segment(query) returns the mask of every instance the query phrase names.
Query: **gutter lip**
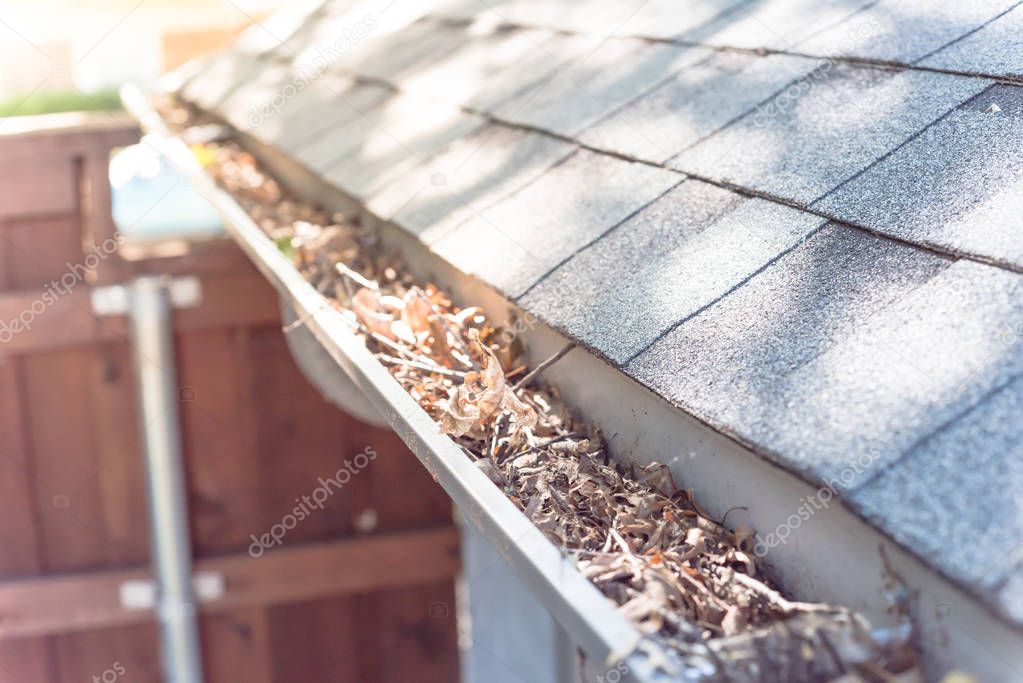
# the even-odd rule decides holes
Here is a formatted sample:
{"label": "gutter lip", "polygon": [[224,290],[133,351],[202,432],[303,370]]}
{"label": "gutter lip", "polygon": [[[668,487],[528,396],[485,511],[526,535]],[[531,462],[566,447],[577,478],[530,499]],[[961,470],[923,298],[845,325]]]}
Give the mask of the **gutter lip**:
{"label": "gutter lip", "polygon": [[626,661],[629,673],[621,679],[645,683],[660,683],[678,679],[657,663],[670,661],[659,644],[640,633],[575,566],[487,477],[437,425],[357,337],[341,314],[306,281],[228,192],[215,185],[181,139],[169,131],[140,88],[131,83],[121,87],[121,99],[127,111],[138,120],[151,145],[181,172],[194,174],[196,188],[222,216],[227,231],[265,277],[291,304],[321,345],[364,394],[472,524],[477,527],[567,633],[572,642],[596,662],[611,667]]}

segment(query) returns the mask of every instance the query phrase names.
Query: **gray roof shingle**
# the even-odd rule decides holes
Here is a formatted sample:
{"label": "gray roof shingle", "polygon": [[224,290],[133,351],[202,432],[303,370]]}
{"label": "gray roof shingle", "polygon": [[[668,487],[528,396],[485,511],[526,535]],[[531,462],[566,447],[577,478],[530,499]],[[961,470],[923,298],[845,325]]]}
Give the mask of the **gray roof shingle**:
{"label": "gray roof shingle", "polygon": [[484,126],[486,122],[483,118],[446,104],[423,98],[396,94],[354,121],[348,132],[357,144],[349,147],[346,153],[331,160],[323,175],[327,180],[345,188],[349,194],[362,199],[397,179],[452,142],[468,135]]}
{"label": "gray roof shingle", "polygon": [[[818,482],[841,474],[851,459],[877,446],[889,461],[899,454],[887,449],[883,438],[919,417],[918,397],[900,392],[899,386],[913,392],[919,385],[913,371],[887,348],[871,342],[872,320],[898,301],[909,301],[913,293],[948,269],[951,261],[916,249],[831,224],[785,255],[734,292],[665,335],[626,366],[631,375],[696,416],[746,442],[760,444],[782,461]],[[894,412],[884,411],[902,399],[908,403]]]}
{"label": "gray roof shingle", "polygon": [[[870,518],[896,519],[892,529],[898,541],[913,548],[961,582],[988,587],[998,587],[1020,573],[1015,566],[1023,539],[1023,519],[1019,494],[1023,487],[1023,436],[1020,432],[1020,416],[1023,412],[1023,378],[997,387],[978,404],[913,446],[894,466],[880,472],[871,481],[853,493],[849,500]],[[1017,583],[999,600],[999,607],[1008,612],[1021,610]],[[980,534],[975,526],[978,517],[990,521]],[[978,448],[978,443],[991,444],[986,448]]]}
{"label": "gray roof shingle", "polygon": [[972,32],[1020,1],[1018,0],[994,0],[936,3],[931,0],[882,0],[871,4],[832,27],[800,42],[796,49],[807,54],[830,56],[836,55],[861,57],[909,64]]}
{"label": "gray roof shingle", "polygon": [[825,219],[774,203],[746,197],[694,180],[684,182],[589,247],[576,255],[529,291],[520,304],[617,363],[623,363],[657,338],[669,326],[709,305],[820,226]]}
{"label": "gray roof shingle", "polygon": [[681,181],[682,177],[673,172],[581,150],[510,196],[460,225],[433,244],[434,251],[463,271],[474,274],[512,297],[518,296],[559,263]]}
{"label": "gray roof shingle", "polygon": [[734,5],[715,19],[682,34],[681,39],[709,45],[734,48],[756,49],[763,48],[795,51],[794,45],[802,39],[834,26],[870,3],[869,0],[751,0]]}
{"label": "gray roof shingle", "polygon": [[805,205],[811,203],[897,147],[921,129],[988,85],[987,81],[914,71],[901,72],[844,65],[825,65],[789,85],[770,100],[669,162],[676,169],[720,181],[733,183]]}
{"label": "gray roof shingle", "polygon": [[637,40],[604,41],[590,49],[591,40],[573,44],[571,55],[567,54],[553,77],[545,77],[542,82],[526,89],[518,96],[504,102],[492,112],[497,117],[514,123],[536,127],[570,137],[618,107],[631,101],[664,80],[678,70],[708,56],[705,51],[662,44],[651,44]]}
{"label": "gray roof shingle", "polygon": [[395,221],[427,243],[433,242],[457,224],[486,209],[539,176],[542,172],[574,151],[576,146],[545,135],[492,124],[450,143],[445,149],[401,176],[397,181],[389,183],[367,200],[367,207],[376,214]]}
{"label": "gray roof shingle", "polygon": [[579,138],[586,144],[636,158],[662,163],[749,111],[796,79],[812,71],[817,65],[814,60],[783,55],[758,56],[750,54],[707,51],[706,59],[681,71],[667,82],[607,116],[584,131]]}
{"label": "gray roof shingle", "polygon": [[973,254],[1023,269],[1023,169],[1017,161],[1023,157],[1023,89],[998,84],[961,106],[876,165],[819,201],[814,207],[829,215],[916,243],[932,245],[955,252]]}
{"label": "gray roof shingle", "polygon": [[968,35],[940,50],[919,62],[925,66],[963,72],[1013,77],[1018,78],[1023,77],[1023,51],[1019,47],[1019,38],[1023,31],[1023,6],[1018,1],[1012,10],[998,17],[975,32]]}

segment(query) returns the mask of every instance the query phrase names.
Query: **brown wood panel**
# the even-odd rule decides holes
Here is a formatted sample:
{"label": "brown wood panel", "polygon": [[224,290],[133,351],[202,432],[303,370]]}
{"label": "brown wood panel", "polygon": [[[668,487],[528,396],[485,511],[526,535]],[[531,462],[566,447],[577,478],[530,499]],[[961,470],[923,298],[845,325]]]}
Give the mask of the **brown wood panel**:
{"label": "brown wood panel", "polygon": [[273,673],[273,655],[275,644],[270,635],[270,618],[267,610],[262,608],[237,609],[229,613],[208,616],[201,619],[200,635],[203,646],[203,669],[206,683],[234,683],[241,681],[256,683],[270,683],[275,680]]}
{"label": "brown wood panel", "polygon": [[[214,614],[388,589],[414,587],[409,603],[417,614],[435,601],[432,592],[435,582],[453,578],[459,567],[457,533],[450,527],[419,531],[339,539],[323,543],[291,544],[253,556],[248,552],[197,561],[195,570],[221,574],[226,587],[224,597],[200,604],[202,614]],[[0,641],[35,636],[152,622],[151,612],[122,607],[119,589],[124,582],[154,579],[148,568],[131,568],[0,582]]]}
{"label": "brown wood panel", "polygon": [[[4,269],[9,288],[30,288],[40,290],[37,295],[55,279],[64,287],[54,291],[72,290],[88,276],[89,270],[84,258],[81,243],[81,231],[79,219],[74,214],[62,214],[41,218],[13,221],[0,226],[0,241],[6,242]],[[91,264],[99,260],[90,259],[87,263]]]}
{"label": "brown wood panel", "polygon": [[[212,683],[270,680],[448,681],[457,676],[454,617],[430,617],[430,604],[452,604],[458,545],[446,496],[393,434],[365,426],[325,402],[300,374],[289,355],[280,327],[276,294],[232,243],[224,239],[198,244],[178,256],[130,261],[112,255],[87,274],[80,269],[91,249],[113,234],[106,170],[110,149],[137,140],[137,129],[107,114],[17,121],[0,132],[0,166],[17,167],[20,177],[0,191],[0,327],[34,306],[30,329],[6,336],[0,328],[0,578],[0,630],[4,624],[4,590],[22,587],[38,617],[74,621],[72,605],[93,600],[91,629],[0,641],[0,681],[55,683],[90,680],[120,662],[124,681],[158,681],[156,631],[146,622],[124,623],[110,586],[76,583],[85,569],[101,583],[147,561],[148,545],[130,349],[124,317],[96,318],[91,314],[90,288],[99,283],[119,283],[142,273],[198,274],[202,278],[203,305],[174,313],[179,393],[195,552],[201,565],[227,567],[230,599],[202,618],[205,664]],[[246,553],[253,535],[265,533],[344,464],[369,447],[378,456],[286,535],[283,545],[254,562]],[[36,303],[70,268],[75,276],[73,291]],[[324,554],[323,547],[346,547],[344,556]],[[300,557],[303,571],[287,567],[287,557]],[[391,533],[418,529],[414,538]]]}
{"label": "brown wood panel", "polygon": [[32,435],[32,470],[44,492],[36,502],[39,519],[36,525],[43,570],[63,572],[102,568],[144,559],[144,548],[136,548],[134,553],[113,543],[110,531],[102,522],[102,501],[97,495],[90,495],[89,484],[94,481],[103,463],[103,455],[97,447],[97,408],[91,393],[94,349],[80,348],[22,358],[25,381],[24,404],[29,431]]}
{"label": "brown wood panel", "polygon": [[[316,393],[294,365],[282,335],[276,328],[253,329],[247,345],[245,362],[251,369],[251,393],[259,416],[256,437],[260,456],[267,464],[261,486],[277,519],[301,502],[301,497],[313,495],[320,486],[319,480],[331,478],[368,445],[361,425],[336,409]],[[368,485],[368,473],[376,464],[372,461],[366,469],[349,478],[342,488],[328,487],[330,495],[322,500],[322,509],[315,510],[289,534],[289,542],[313,541],[351,533],[360,507],[355,503]]]}
{"label": "brown wood panel", "polygon": [[45,159],[69,159],[86,156],[98,148],[109,150],[139,141],[139,130],[126,114],[106,112],[85,113],[71,112],[62,114],[34,117],[20,117],[8,119],[0,133],[0,148],[5,162],[26,165],[34,165]]}
{"label": "brown wood panel", "polygon": [[0,159],[0,175],[4,180],[0,185],[0,218],[16,217],[21,218],[38,215],[77,214],[78,190],[73,164],[65,158],[39,160],[31,164],[20,163],[16,164],[5,163]]}
{"label": "brown wood panel", "polygon": [[376,633],[376,661],[367,674],[385,683],[403,683],[407,681],[429,681],[433,683],[457,683],[459,674],[457,658],[447,654],[457,649],[457,634],[454,605],[454,588],[451,582],[405,588],[362,598],[373,601],[373,609],[377,616]]}
{"label": "brown wood panel", "polygon": [[273,663],[273,681],[358,681],[362,683],[376,683],[375,679],[365,678],[358,665],[365,652],[357,646],[360,642],[360,633],[373,632],[359,617],[358,607],[361,598],[350,597],[327,600],[309,601],[279,606],[269,611],[272,639],[275,644]]}
{"label": "brown wood panel", "polygon": [[53,669],[56,659],[50,656],[51,648],[46,639],[26,639],[12,642],[0,642],[0,679],[6,683],[35,683],[56,680],[53,674]]}
{"label": "brown wood panel", "polygon": [[152,624],[141,624],[136,626],[99,629],[72,634],[56,636],[52,638],[56,671],[55,679],[61,683],[71,683],[77,681],[92,681],[95,675],[102,681],[104,676],[112,681],[112,674],[117,674],[116,680],[134,683],[164,683],[160,672],[157,645],[157,628]]}
{"label": "brown wood panel", "polygon": [[[93,287],[79,283],[66,295],[46,289],[20,289],[0,293],[0,355],[38,353],[70,347],[87,346],[128,338],[125,316],[95,317],[92,312],[91,295]],[[175,330],[180,332],[271,324],[278,329],[280,317],[276,295],[267,283],[255,273],[209,275],[200,281],[203,299],[199,306],[173,312]]]}
{"label": "brown wood panel", "polygon": [[[92,405],[93,442],[96,455],[95,470],[72,494],[73,502],[82,501],[86,503],[79,515],[80,521],[101,532],[109,544],[115,548],[123,563],[144,562],[149,554],[149,536],[146,504],[141,495],[125,495],[126,491],[139,493],[144,475],[140,444],[140,426],[135,415],[135,394],[130,345],[125,341],[94,345],[91,352],[88,389]],[[95,516],[89,516],[89,511],[95,511]]]}
{"label": "brown wood panel", "polygon": [[25,437],[26,433],[20,391],[21,383],[15,363],[11,361],[0,362],[0,500],[4,510],[0,517],[0,577],[24,575],[34,572],[39,567],[34,526],[36,521],[36,506],[34,500],[40,493],[32,472]]}

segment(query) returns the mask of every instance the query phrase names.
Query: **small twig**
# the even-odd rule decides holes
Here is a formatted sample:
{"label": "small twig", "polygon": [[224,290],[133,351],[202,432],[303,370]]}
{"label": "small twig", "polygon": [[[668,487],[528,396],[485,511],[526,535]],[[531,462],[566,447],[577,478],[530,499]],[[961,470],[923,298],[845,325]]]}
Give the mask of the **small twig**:
{"label": "small twig", "polygon": [[335,269],[338,274],[342,276],[350,279],[361,286],[374,291],[379,291],[379,284],[375,281],[369,279],[340,262],[335,263]]}
{"label": "small twig", "polygon": [[[436,363],[431,359],[415,352],[377,332],[371,330],[363,323],[357,319],[347,316],[343,316],[345,321],[354,327],[368,337],[389,348],[393,351],[401,355],[405,356],[413,362],[424,363],[423,358],[427,358],[432,367],[439,371],[447,371],[448,369]],[[463,372],[460,376],[464,376]]]}
{"label": "small twig", "polygon": [[782,613],[787,616],[800,612],[809,613],[824,613],[835,612],[836,608],[832,605],[789,601],[779,593],[758,580],[738,571],[734,571],[732,575],[733,579],[752,591]]}
{"label": "small twig", "polygon": [[384,354],[377,354],[377,358],[382,361],[392,364],[410,367],[445,376],[457,378],[464,378],[466,373],[415,360],[409,360],[398,358]]}
{"label": "small twig", "polygon": [[[470,364],[469,367],[475,370],[479,369],[475,361],[472,357],[462,338],[450,325],[446,319],[442,311],[427,298],[421,289],[415,287],[414,289],[418,297],[428,305],[433,313],[437,316],[439,320],[447,332],[455,341],[461,351]],[[452,357],[459,358],[454,353]]]}
{"label": "small twig", "polygon": [[566,346],[549,358],[538,365],[521,379],[512,387],[513,391],[517,391],[526,385],[542,372],[548,368],[563,357],[569,352],[577,346],[573,341],[566,345]]}

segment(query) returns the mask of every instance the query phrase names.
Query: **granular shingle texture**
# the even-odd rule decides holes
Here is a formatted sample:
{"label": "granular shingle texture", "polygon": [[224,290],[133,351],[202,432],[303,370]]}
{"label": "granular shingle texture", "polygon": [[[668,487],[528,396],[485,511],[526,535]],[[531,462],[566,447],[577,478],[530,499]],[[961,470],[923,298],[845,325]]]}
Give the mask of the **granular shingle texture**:
{"label": "granular shingle texture", "polygon": [[[362,137],[375,129],[375,121],[380,118],[383,108],[395,97],[394,93],[378,85],[360,83],[338,91],[327,80],[312,85],[307,91],[307,96],[312,102],[306,101],[305,106],[287,107],[286,124],[282,124],[280,136],[273,144],[284,150],[313,170],[323,174],[332,162],[360,143]],[[316,116],[312,119],[293,113],[305,109],[311,109]]]}
{"label": "granular shingle texture", "polygon": [[824,219],[784,206],[740,195],[693,179],[683,183],[550,274],[520,301],[525,307],[618,363],[623,363],[656,339],[667,327],[713,303],[822,224]]}
{"label": "granular shingle texture", "polygon": [[1023,7],[1017,2],[1014,8],[976,31],[947,46],[921,61],[921,65],[943,69],[996,76],[1023,77],[1023,50],[1020,49],[1019,40],[1023,32]]}
{"label": "granular shingle texture", "polygon": [[[1023,413],[1023,378],[995,388],[990,394],[907,451],[902,458],[853,493],[850,500],[870,518],[896,519],[897,540],[916,549],[961,582],[988,588],[999,586],[1018,575],[1018,550],[1023,534],[1023,520],[1019,514],[1019,493],[1023,485],[1023,436],[1020,417]],[[998,604],[1005,611],[1019,610],[1021,603],[1015,587]],[[988,520],[981,534],[975,525],[978,518]],[[988,448],[978,448],[979,443],[989,444]]]}
{"label": "granular shingle texture", "polygon": [[747,187],[803,204],[811,203],[899,146],[920,130],[987,86],[987,82],[976,79],[912,71],[895,72],[889,70],[827,64],[787,86],[775,97],[751,111],[742,118],[671,160],[669,164],[686,172]]}
{"label": "granular shingle texture", "polygon": [[[881,397],[877,389],[925,391],[912,369],[867,333],[874,317],[903,300],[949,268],[949,260],[891,241],[878,239],[831,224],[786,254],[734,292],[666,334],[629,364],[626,370],[637,379],[704,420],[747,441],[761,444],[787,465],[820,482],[840,475],[857,456],[881,445],[884,429],[899,428],[911,415],[887,413],[873,401]],[[892,459],[898,454],[885,450],[885,457]]]}
{"label": "granular shingle texture", "polygon": [[483,118],[455,107],[424,98],[399,94],[387,100],[385,104],[355,122],[356,131],[350,131],[357,144],[345,154],[331,161],[324,174],[327,179],[346,188],[350,194],[362,198],[396,180],[453,141],[461,139],[484,126],[486,122]]}
{"label": "granular shingle texture", "polygon": [[636,158],[662,163],[738,118],[794,81],[817,67],[816,60],[782,55],[759,56],[750,54],[705,51],[703,60],[681,71],[663,84],[608,115],[584,131],[579,137],[585,144]]}
{"label": "granular shingle texture", "polygon": [[829,215],[904,239],[1013,265],[1023,271],[1023,168],[1018,161],[1023,157],[1023,89],[1009,86],[994,86],[944,117],[897,151],[820,201],[815,207]]}
{"label": "granular shingle texture", "polygon": [[1023,2],[1011,0],[936,3],[923,0],[671,0],[430,0],[368,16],[362,4],[329,3],[301,23],[288,20],[286,44],[271,45],[250,32],[245,43],[188,68],[181,96],[299,162],[377,217],[405,230],[450,264],[492,286],[674,405],[800,478],[833,486],[845,505],[1003,617],[1023,629],[1023,551],[1009,547],[1019,541],[1020,415],[1023,392],[1023,89]]}
{"label": "granular shingle texture", "polygon": [[662,44],[652,44],[637,40],[619,40],[602,42],[591,50],[580,49],[559,66],[553,78],[547,78],[538,87],[526,89],[519,97],[507,101],[493,111],[494,115],[514,123],[531,126],[573,137],[588,125],[643,94],[679,70],[706,57],[705,51]]}
{"label": "granular shingle texture", "polygon": [[981,2],[934,2],[930,0],[882,0],[868,6],[836,25],[798,43],[797,49],[804,53],[827,56],[848,56],[903,63],[911,63],[957,40],[982,26],[1019,2],[1019,0],[985,0]]}
{"label": "granular shingle texture", "polygon": [[792,51],[796,51],[794,47],[800,40],[838,24],[866,5],[870,4],[869,0],[751,0],[735,4],[727,11],[719,15],[716,19],[682,34],[682,39],[715,46],[752,49],[765,48]]}
{"label": "granular shingle texture", "polygon": [[367,206],[378,215],[392,219],[427,243],[433,242],[457,224],[483,211],[536,178],[546,169],[570,154],[577,148],[569,143],[544,135],[493,124],[454,141],[435,155],[402,175],[367,200]]}
{"label": "granular shingle texture", "polygon": [[464,271],[477,275],[506,294],[515,297],[522,293],[563,260],[642,208],[681,180],[677,173],[581,150],[517,192],[457,227],[433,245],[437,253]]}

